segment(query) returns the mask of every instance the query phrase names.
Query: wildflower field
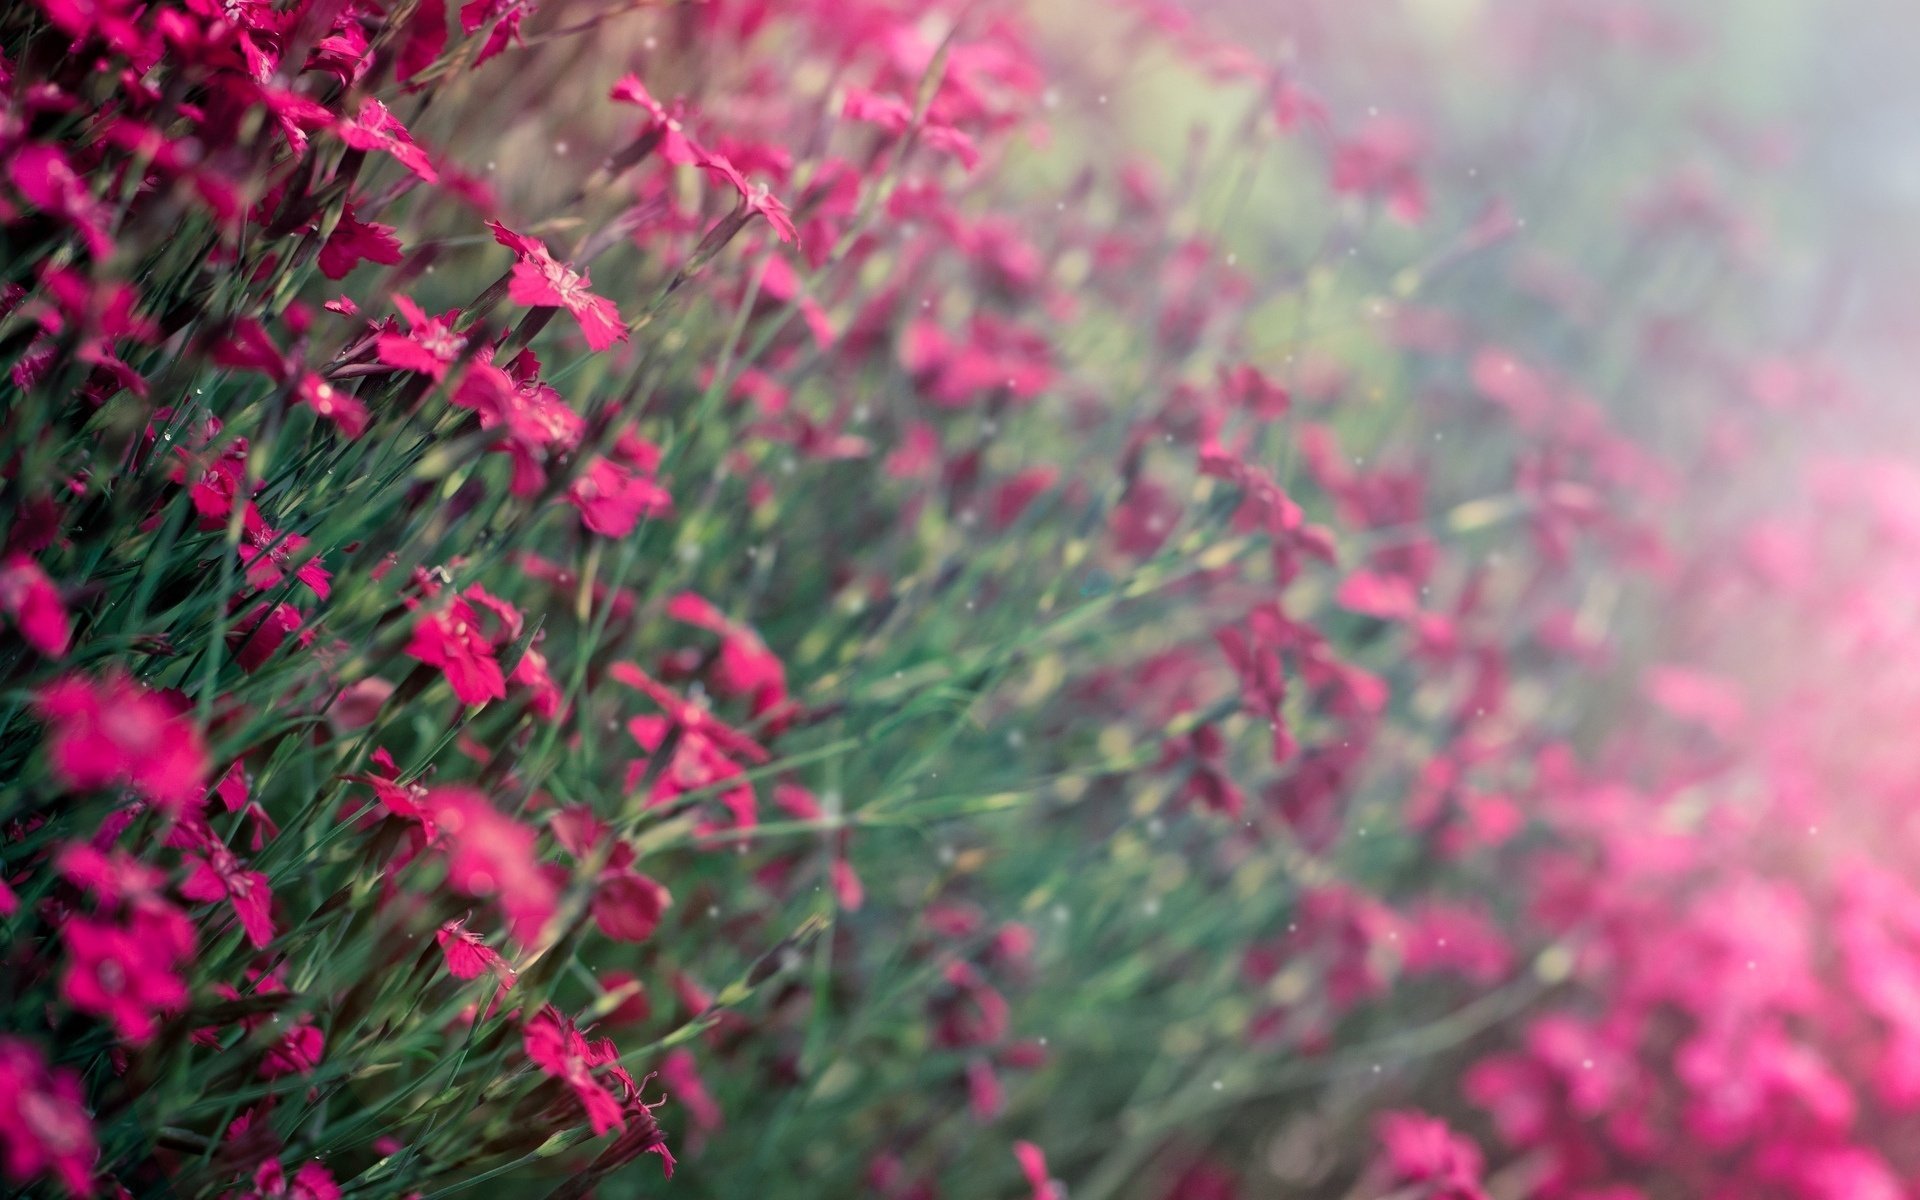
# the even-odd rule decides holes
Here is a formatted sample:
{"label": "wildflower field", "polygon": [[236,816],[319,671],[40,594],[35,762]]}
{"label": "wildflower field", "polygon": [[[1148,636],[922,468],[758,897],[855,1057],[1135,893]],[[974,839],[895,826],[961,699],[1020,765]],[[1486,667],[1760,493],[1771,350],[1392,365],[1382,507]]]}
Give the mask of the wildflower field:
{"label": "wildflower field", "polygon": [[0,1193],[37,1197],[1045,1200],[1898,1200],[1920,1196],[1920,443],[1902,406],[1920,330],[1920,89],[1882,86],[1920,54],[1920,19],[1887,0],[7,0],[0,14]]}

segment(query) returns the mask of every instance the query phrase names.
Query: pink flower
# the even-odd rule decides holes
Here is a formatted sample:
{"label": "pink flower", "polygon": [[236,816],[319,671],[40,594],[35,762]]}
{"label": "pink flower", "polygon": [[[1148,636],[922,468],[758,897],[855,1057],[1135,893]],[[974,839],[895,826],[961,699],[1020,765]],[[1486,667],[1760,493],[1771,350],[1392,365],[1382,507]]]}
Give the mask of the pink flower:
{"label": "pink flower", "polygon": [[393,298],[394,306],[408,319],[409,333],[381,332],[376,343],[379,360],[385,364],[426,374],[437,382],[445,379],[449,368],[458,361],[466,346],[466,339],[453,329],[460,312],[455,310],[431,318],[406,295],[396,294]]}
{"label": "pink flower", "polygon": [[40,714],[50,727],[48,746],[53,773],[65,786],[79,791],[124,784],[163,807],[180,807],[198,800],[204,794],[209,765],[201,733],[185,718],[180,703],[115,674],[98,681],[71,674],[41,689],[35,699]]}
{"label": "pink flower", "polygon": [[446,0],[425,0],[415,8],[406,26],[406,36],[396,57],[396,79],[405,85],[440,58],[448,40]]}
{"label": "pink flower", "polygon": [[891,134],[903,133],[912,121],[913,110],[905,100],[897,96],[881,94],[859,87],[848,87],[842,105],[842,114],[847,118],[872,124]]}
{"label": "pink flower", "polygon": [[16,1038],[0,1036],[0,1167],[8,1180],[23,1186],[44,1173],[56,1177],[71,1196],[94,1196],[93,1174],[98,1155],[93,1128],[79,1077],[66,1069],[50,1068],[36,1046]]}
{"label": "pink flower", "polygon": [[1014,1143],[1013,1150],[1021,1171],[1032,1191],[1032,1200],[1055,1200],[1057,1193],[1050,1176],[1044,1152],[1040,1147],[1029,1141],[1021,1140]]}
{"label": "pink flower", "polygon": [[649,877],[630,870],[609,871],[599,879],[592,904],[593,916],[602,933],[613,940],[637,943],[644,942],[653,935],[671,902],[667,889]]}
{"label": "pink flower", "polygon": [[457,698],[464,704],[475,705],[506,697],[506,680],[496,656],[496,642],[470,600],[474,593],[486,594],[475,586],[463,597],[454,597],[443,609],[424,615],[416,624],[404,653],[422,662],[441,669]]}
{"label": "pink flower", "polygon": [[784,204],[770,194],[765,186],[751,183],[725,155],[702,153],[696,159],[697,165],[732,188],[737,194],[737,211],[763,216],[773,228],[780,241],[790,243],[796,240],[797,232]]}
{"label": "pink flower", "polygon": [[306,626],[305,615],[293,605],[260,603],[234,618],[227,639],[228,648],[242,667],[249,672],[258,671],[291,637],[297,646],[304,648],[313,644],[317,631]]}
{"label": "pink flower", "polygon": [[1354,136],[1339,145],[1334,155],[1332,180],[1335,192],[1385,198],[1389,213],[1406,224],[1416,224],[1426,215],[1427,203],[1426,189],[1418,168],[1424,152],[1419,132],[1406,121],[1384,116],[1373,119]]}
{"label": "pink flower", "polygon": [[679,119],[649,93],[637,75],[630,72],[616,83],[610,92],[609,98],[615,102],[633,105],[644,110],[649,115],[649,122],[641,135],[642,139],[655,138],[661,154],[668,162],[678,165],[688,165],[695,161],[698,150],[686,135]]}
{"label": "pink flower", "polygon": [[13,149],[8,156],[7,173],[16,190],[34,207],[62,221],[79,233],[95,261],[105,261],[112,256],[114,245],[108,229],[112,219],[110,207],[95,197],[89,185],[74,168],[63,149],[53,145],[33,143]]}
{"label": "pink flower", "polygon": [[[186,856],[189,874],[180,886],[180,893],[189,899],[204,903],[229,901],[250,943],[256,948],[263,948],[271,942],[274,934],[271,913],[273,897],[267,877],[263,873],[242,868],[230,850],[216,839],[202,822],[197,833],[188,835],[198,848]],[[195,830],[189,823],[184,829]]]}
{"label": "pink flower", "polygon": [[466,918],[446,922],[436,933],[436,939],[443,952],[449,972],[457,979],[470,980],[491,971],[506,985],[510,987],[517,973],[499,953],[466,927]]}
{"label": "pink flower", "polygon": [[724,1124],[724,1114],[700,1075],[694,1054],[683,1046],[670,1051],[662,1061],[659,1070],[662,1085],[678,1098],[678,1103],[689,1115],[696,1130],[706,1132],[718,1130]]}
{"label": "pink flower", "polygon": [[344,205],[337,222],[320,250],[318,264],[323,274],[333,280],[342,279],[362,261],[390,265],[400,261],[402,249],[392,226],[358,220],[353,204]]}
{"label": "pink flower", "polygon": [[981,158],[980,152],[974,140],[965,132],[949,125],[939,124],[929,124],[921,131],[921,139],[929,147],[959,161],[965,170],[972,171],[978,166]]}
{"label": "pink flower", "polygon": [[590,1045],[570,1020],[549,1004],[529,1018],[523,1030],[523,1047],[528,1058],[546,1074],[567,1084],[581,1105],[596,1136],[626,1125],[621,1103],[613,1093],[593,1072],[593,1067],[611,1060],[612,1055]]}
{"label": "pink flower", "polygon": [[262,519],[257,510],[249,508],[245,518],[243,539],[237,550],[249,584],[262,592],[277,587],[284,582],[287,566],[296,559],[303,559],[292,571],[294,578],[309,589],[317,599],[327,600],[331,589],[330,574],[321,555],[304,553],[311,544],[307,538],[271,527]]}
{"label": "pink flower", "polygon": [[540,363],[530,350],[521,352],[505,369],[493,363],[490,349],[481,348],[451,397],[453,405],[475,412],[483,429],[499,432],[497,449],[509,455],[513,465],[511,493],[523,497],[539,494],[547,482],[545,463],[552,457],[576,449],[585,430],[584,423],[554,389],[539,380]]}
{"label": "pink flower", "polygon": [[1226,627],[1216,631],[1215,639],[1239,678],[1243,705],[1271,726],[1273,759],[1278,763],[1291,759],[1295,744],[1283,710],[1287,694],[1286,675],[1279,653],[1288,645],[1292,627],[1275,604],[1260,606],[1248,614],[1243,627]]}
{"label": "pink flower", "polygon": [[13,553],[0,562],[0,613],[4,613],[25,641],[41,654],[50,658],[63,657],[68,649],[71,634],[69,618],[57,587],[33,559],[24,553]]}
{"label": "pink flower", "polygon": [[553,678],[545,655],[536,646],[528,645],[508,679],[509,684],[527,693],[534,714],[545,720],[556,719],[564,709],[564,695]]}
{"label": "pink flower", "polygon": [[589,276],[557,261],[540,240],[512,232],[498,222],[488,222],[500,244],[514,251],[517,257],[507,293],[514,302],[530,307],[562,307],[572,314],[580,326],[590,349],[598,353],[629,337],[626,325],[613,301],[589,293]]}
{"label": "pink flower", "polygon": [[341,1193],[330,1172],[319,1162],[310,1161],[302,1164],[289,1179],[277,1159],[267,1159],[256,1170],[250,1191],[241,1196],[239,1200],[340,1200]]}
{"label": "pink flower", "polygon": [[1416,1111],[1387,1112],[1378,1121],[1377,1130],[1383,1152],[1382,1166],[1391,1182],[1397,1185],[1424,1185],[1424,1190],[1415,1193],[1423,1200],[1488,1200],[1480,1182],[1484,1163],[1479,1149],[1470,1141],[1454,1133],[1443,1121]]}
{"label": "pink flower", "polygon": [[1271,380],[1264,374],[1250,365],[1243,364],[1221,372],[1221,382],[1224,395],[1230,402],[1262,420],[1274,420],[1285,416],[1291,407],[1291,396],[1287,388]]}
{"label": "pink flower", "polygon": [[473,64],[476,68],[504,50],[509,43],[521,43],[520,28],[524,18],[536,8],[532,0],[469,0],[461,8],[460,19],[463,32],[470,36],[491,20],[494,25]]}
{"label": "pink flower", "polygon": [[323,419],[332,422],[348,439],[357,438],[364,433],[370,419],[369,410],[358,397],[335,387],[317,374],[310,372],[302,377],[296,388],[296,398]]}
{"label": "pink flower", "polygon": [[496,810],[479,791],[464,786],[431,789],[420,803],[439,832],[448,860],[448,884],[458,891],[474,897],[496,897],[517,939],[526,944],[536,940],[556,910],[559,891],[537,861],[535,831]]}
{"label": "pink flower", "polygon": [[340,120],[335,126],[335,133],[350,147],[361,150],[380,150],[389,154],[425,183],[436,183],[439,177],[424,149],[416,143],[402,123],[377,99],[367,98],[354,118]]}
{"label": "pink flower", "polygon": [[258,1072],[261,1077],[269,1079],[292,1075],[299,1076],[310,1076],[322,1060],[325,1048],[325,1036],[309,1016],[302,1016],[292,1028],[265,1051]]}
{"label": "pink flower", "polygon": [[624,462],[612,457],[597,457],[570,487],[566,498],[580,513],[581,523],[594,533],[616,538],[630,535],[642,519],[652,519],[672,513],[672,496],[652,473],[658,462],[658,452],[645,443],[645,452],[626,454]]}
{"label": "pink flower", "polygon": [[178,973],[179,964],[192,950],[191,930],[174,910],[148,907],[136,911],[129,926],[78,915],[70,917],[61,932],[68,952],[68,966],[62,981],[62,994],[74,1008],[112,1021],[123,1038],[139,1044],[153,1035],[159,1018],[180,1010],[188,1000],[188,989]]}

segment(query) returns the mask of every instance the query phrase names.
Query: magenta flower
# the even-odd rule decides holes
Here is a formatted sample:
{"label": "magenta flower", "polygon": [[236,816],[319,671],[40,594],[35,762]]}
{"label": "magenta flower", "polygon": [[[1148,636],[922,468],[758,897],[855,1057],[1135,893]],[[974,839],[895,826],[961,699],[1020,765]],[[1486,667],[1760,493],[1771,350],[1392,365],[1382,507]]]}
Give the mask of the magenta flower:
{"label": "magenta flower", "polygon": [[637,943],[644,942],[653,935],[671,902],[667,889],[652,879],[631,870],[608,871],[599,879],[592,903],[592,914],[602,933],[613,940]]}
{"label": "magenta flower", "polygon": [[243,868],[230,850],[216,838],[204,823],[185,822],[181,828],[194,849],[185,856],[189,876],[180,884],[180,893],[189,899],[204,903],[229,901],[250,943],[257,948],[263,948],[272,941],[274,934],[271,913],[273,898],[267,877],[263,873]]}
{"label": "magenta flower", "polygon": [[471,36],[490,21],[494,24],[473,63],[476,68],[504,50],[510,44],[521,44],[520,25],[535,8],[534,0],[468,0],[460,10],[461,30]]}
{"label": "magenta flower", "polygon": [[845,90],[841,114],[849,119],[874,125],[891,134],[901,134],[912,122],[913,108],[902,98],[854,86]]}
{"label": "magenta flower", "polygon": [[594,1073],[592,1068],[613,1059],[610,1042],[601,1049],[590,1045],[571,1020],[549,1004],[528,1019],[523,1029],[523,1047],[528,1058],[546,1074],[565,1083],[581,1105],[596,1136],[625,1127],[623,1107],[612,1091]]}
{"label": "magenta flower", "polygon": [[757,718],[788,706],[786,667],[753,628],[731,620],[708,600],[692,592],[683,592],[669,599],[665,610],[667,616],[720,635],[720,650],[713,669],[713,683],[722,694],[749,697],[752,714]]}
{"label": "magenta flower", "polygon": [[631,533],[642,519],[650,519],[668,514],[672,509],[671,495],[648,474],[639,469],[603,456],[596,458],[568,490],[567,500],[579,511],[581,522],[590,531],[609,537],[623,537]]}
{"label": "magenta flower", "polygon": [[[441,668],[454,692],[463,704],[476,705],[506,697],[506,679],[496,656],[498,643],[518,635],[518,614],[494,598],[476,585],[461,596],[454,597],[442,608],[423,616],[416,624],[404,653],[424,663]],[[502,628],[482,617],[476,603],[500,620]]]}
{"label": "magenta flower", "polygon": [[302,536],[273,528],[250,505],[244,520],[243,539],[237,550],[249,584],[263,591],[277,587],[285,580],[288,565],[296,559],[304,559],[292,572],[294,578],[307,587],[318,600],[328,599],[331,587],[330,575],[320,554],[305,555],[310,541]]}
{"label": "magenta flower", "polygon": [[70,622],[58,588],[33,559],[24,553],[14,553],[0,560],[0,609],[27,643],[44,656],[58,659],[66,654],[71,635]]}
{"label": "magenta flower", "polygon": [[695,161],[698,166],[733,189],[737,195],[736,212],[765,217],[782,243],[791,243],[797,240],[797,231],[784,204],[770,194],[765,185],[752,183],[724,154],[701,152]]}
{"label": "magenta flower", "polygon": [[497,222],[489,222],[497,241],[517,254],[507,294],[515,303],[530,307],[561,307],[573,315],[586,338],[589,348],[598,353],[629,337],[625,323],[613,301],[589,293],[589,276],[555,260],[542,241],[516,233]]}
{"label": "magenta flower", "polygon": [[1377,1130],[1383,1152],[1382,1165],[1390,1182],[1397,1186],[1415,1185],[1422,1200],[1488,1200],[1480,1179],[1484,1163],[1479,1148],[1450,1129],[1445,1122],[1414,1110],[1385,1113],[1378,1121]]}
{"label": "magenta flower", "polygon": [[124,784],[161,806],[178,808],[202,798],[209,766],[201,732],[185,718],[182,706],[168,695],[148,690],[118,674],[96,681],[74,674],[43,687],[35,698],[38,711],[49,726],[48,747],[53,773],[65,786],[79,791]]}
{"label": "magenta flower", "polygon": [[466,926],[466,918],[460,918],[443,924],[436,933],[436,939],[442,950],[449,971],[456,979],[471,980],[490,971],[496,974],[504,986],[511,986],[517,973],[499,953]]}
{"label": "magenta flower", "polygon": [[452,310],[439,316],[429,316],[408,296],[397,294],[393,296],[393,304],[407,319],[410,328],[406,334],[384,331],[379,334],[376,345],[379,360],[388,365],[425,374],[437,382],[445,379],[450,367],[456,363],[466,348],[466,339],[454,330],[460,310]]}
{"label": "magenta flower", "polygon": [[39,1049],[26,1041],[0,1035],[0,1164],[8,1181],[24,1186],[44,1174],[54,1176],[72,1197],[90,1197],[97,1193],[92,1179],[98,1155],[91,1118],[86,1107],[80,1079],[70,1071],[49,1067]]}
{"label": "magenta flower", "polygon": [[1418,131],[1405,120],[1384,116],[1375,118],[1336,149],[1331,177],[1335,192],[1383,198],[1390,213],[1405,224],[1416,224],[1425,216],[1429,202],[1419,167],[1424,154],[1423,141]]}
{"label": "magenta flower", "polygon": [[1052,1182],[1044,1152],[1039,1146],[1029,1141],[1021,1140],[1014,1143],[1014,1153],[1023,1175],[1031,1190],[1033,1200],[1055,1200],[1057,1194]]}
{"label": "magenta flower", "polygon": [[319,252],[318,263],[323,274],[333,280],[343,279],[362,261],[388,265],[400,262],[402,248],[391,226],[359,220],[352,203],[344,205],[338,221]]}
{"label": "magenta flower", "polygon": [[34,207],[62,221],[80,235],[95,261],[104,261],[112,257],[114,245],[109,229],[112,218],[110,207],[95,197],[87,183],[74,168],[63,149],[53,145],[34,143],[14,148],[9,154],[7,174],[15,189]]}
{"label": "magenta flower", "polygon": [[363,434],[370,420],[369,410],[357,396],[337,388],[315,373],[307,372],[296,385],[295,398],[321,418],[330,422],[348,439],[356,438]]}
{"label": "magenta flower", "polygon": [[425,183],[434,184],[440,178],[424,148],[415,143],[407,129],[378,99],[367,98],[354,118],[339,120],[334,127],[336,133],[346,145],[359,150],[379,150],[389,154]]}
{"label": "magenta flower", "polygon": [[559,891],[537,861],[535,831],[496,810],[479,791],[463,787],[430,789],[420,806],[431,814],[447,856],[449,886],[472,897],[496,897],[516,938],[526,945],[536,941],[556,910]]}
{"label": "magenta flower", "polygon": [[524,651],[508,679],[509,684],[525,693],[529,698],[532,712],[543,719],[551,720],[559,716],[564,707],[564,695],[552,675],[545,655],[535,646],[529,645]]}
{"label": "magenta flower", "polygon": [[483,346],[451,396],[453,405],[475,412],[483,429],[496,431],[500,437],[495,449],[510,456],[513,468],[510,492],[522,497],[539,494],[547,480],[546,464],[551,457],[576,449],[585,431],[584,423],[555,390],[539,379],[540,363],[530,350],[519,353],[505,369],[493,363],[491,350]]}
{"label": "magenta flower", "polygon": [[243,1193],[237,1200],[340,1200],[341,1193],[329,1170],[319,1162],[310,1161],[303,1164],[289,1177],[277,1159],[268,1159],[256,1169],[250,1191]]}
{"label": "magenta flower", "polygon": [[618,81],[610,91],[609,98],[615,102],[637,106],[647,113],[649,120],[641,135],[642,139],[656,138],[661,155],[669,162],[678,165],[690,165],[696,161],[699,150],[687,136],[677,115],[653,97],[636,74],[629,73]]}
{"label": "magenta flower", "polygon": [[69,918],[61,933],[68,953],[68,967],[62,979],[62,994],[75,1008],[110,1021],[124,1039],[139,1044],[152,1036],[160,1019],[184,1007],[189,992],[178,970],[192,948],[191,930],[175,911],[150,906],[135,910],[130,926],[78,915]]}

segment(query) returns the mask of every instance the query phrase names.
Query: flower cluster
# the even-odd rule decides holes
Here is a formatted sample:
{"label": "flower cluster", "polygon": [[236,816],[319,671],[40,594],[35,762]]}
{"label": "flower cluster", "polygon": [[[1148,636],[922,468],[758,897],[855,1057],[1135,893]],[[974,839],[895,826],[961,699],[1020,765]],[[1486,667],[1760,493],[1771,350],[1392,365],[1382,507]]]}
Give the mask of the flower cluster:
{"label": "flower cluster", "polygon": [[[708,0],[704,3],[31,0],[0,14],[0,1160],[5,1186],[53,1196],[283,1197],[645,1194],[696,1174],[703,1194],[1222,1200],[1281,1193],[1424,1200],[1880,1199],[1920,1194],[1920,828],[1907,815],[1920,757],[1892,728],[1920,699],[1902,666],[1920,641],[1920,470],[1829,418],[1866,409],[1849,378],[1778,325],[1799,282],[1776,268],[1795,182],[1709,48],[1744,31],[1702,4],[1427,5],[1405,20],[1339,0],[1246,4]],[[1687,108],[1632,79],[1680,64],[1715,86]],[[1725,483],[1739,469],[1783,481],[1758,500]]]}

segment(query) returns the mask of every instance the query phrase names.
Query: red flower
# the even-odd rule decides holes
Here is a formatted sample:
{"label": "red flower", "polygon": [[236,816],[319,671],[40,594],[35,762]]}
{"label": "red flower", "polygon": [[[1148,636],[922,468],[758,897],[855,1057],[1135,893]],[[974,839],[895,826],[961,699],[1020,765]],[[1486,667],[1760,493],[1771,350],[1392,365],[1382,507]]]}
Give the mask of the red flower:
{"label": "red flower", "polygon": [[201,733],[183,715],[180,705],[162,693],[150,691],[117,674],[96,682],[73,674],[42,688],[36,698],[37,709],[51,728],[48,741],[51,764],[56,777],[67,787],[82,790],[125,784],[159,805],[176,809],[201,798],[209,766]]}
{"label": "red flower", "polygon": [[489,222],[498,243],[514,251],[517,257],[507,293],[514,302],[529,307],[563,307],[575,317],[591,350],[599,352],[629,337],[625,323],[613,301],[589,293],[589,276],[557,261],[540,240],[517,234],[497,222]]}
{"label": "red flower", "polygon": [[94,1196],[93,1174],[98,1152],[79,1077],[66,1070],[50,1068],[36,1046],[16,1038],[0,1037],[0,1164],[8,1180],[23,1186],[45,1172],[54,1175],[72,1196]]}
{"label": "red flower", "polygon": [[23,639],[40,653],[51,658],[65,656],[70,640],[70,622],[58,588],[33,559],[24,553],[15,553],[0,561],[0,610],[13,624]]}

